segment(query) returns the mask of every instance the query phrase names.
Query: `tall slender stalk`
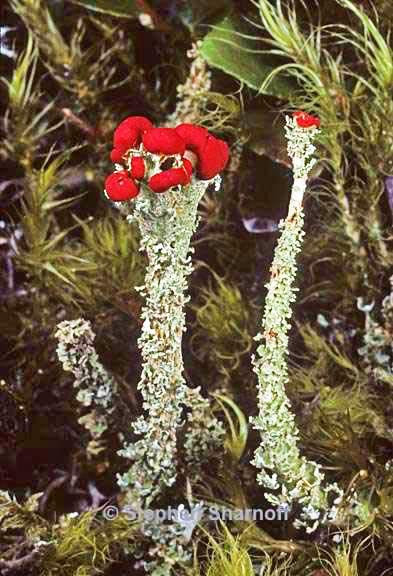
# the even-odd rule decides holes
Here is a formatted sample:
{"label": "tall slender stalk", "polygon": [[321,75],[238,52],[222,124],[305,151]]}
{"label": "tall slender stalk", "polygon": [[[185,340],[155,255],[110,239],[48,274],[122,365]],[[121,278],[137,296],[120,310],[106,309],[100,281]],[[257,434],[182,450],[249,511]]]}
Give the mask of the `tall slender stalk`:
{"label": "tall slender stalk", "polygon": [[287,218],[280,223],[281,234],[274,254],[261,331],[254,339],[261,342],[252,358],[253,368],[258,377],[258,393],[259,415],[253,419],[254,427],[261,433],[261,444],[255,452],[253,464],[262,471],[258,475],[258,482],[270,491],[265,496],[272,504],[289,506],[296,500],[302,505],[301,519],[296,524],[306,525],[309,532],[316,529],[319,523],[335,517],[337,510],[336,506],[329,507],[327,496],[332,491],[341,494],[336,484],[322,487],[324,476],[319,465],[301,456],[298,446],[299,434],[285,389],[288,380],[288,333],[291,326],[292,307],[297,289],[294,285],[297,271],[297,257],[302,247],[304,216],[302,205],[308,175],[316,160],[311,158],[315,150],[312,140],[318,131],[315,127],[303,128],[298,126],[295,119],[287,117],[286,132],[288,143],[288,151],[293,163],[294,180]]}
{"label": "tall slender stalk", "polygon": [[[143,367],[138,389],[142,392],[144,412],[133,425],[134,432],[142,437],[134,443],[128,445],[121,451],[122,455],[134,461],[129,471],[119,477],[119,485],[132,488],[132,497],[147,505],[166,487],[172,486],[176,480],[177,454],[176,440],[177,432],[184,422],[184,407],[189,404],[189,391],[183,375],[182,339],[185,328],[185,305],[189,298],[186,294],[188,275],[192,272],[190,240],[198,222],[197,211],[198,203],[211,181],[193,180],[190,186],[158,195],[145,188],[135,201],[133,213],[129,218],[137,220],[141,233],[141,249],[147,252],[148,262],[144,285],[137,289],[146,298],[142,312],[143,324],[138,344],[141,351]],[[215,182],[218,187],[220,180],[216,176]]]}

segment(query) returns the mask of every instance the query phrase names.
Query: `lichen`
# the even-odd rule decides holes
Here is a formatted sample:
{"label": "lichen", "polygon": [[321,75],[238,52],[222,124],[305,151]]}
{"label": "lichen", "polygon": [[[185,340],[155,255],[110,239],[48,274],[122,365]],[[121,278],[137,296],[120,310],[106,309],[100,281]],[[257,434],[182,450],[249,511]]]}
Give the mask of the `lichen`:
{"label": "lichen", "polygon": [[[288,141],[288,153],[293,162],[294,180],[287,218],[279,224],[281,235],[276,246],[266,296],[262,330],[255,338],[259,344],[252,358],[253,368],[258,378],[258,397],[259,415],[251,420],[261,435],[261,443],[255,452],[253,464],[262,471],[258,475],[258,482],[269,491],[264,495],[271,504],[291,506],[297,501],[302,507],[301,518],[296,520],[296,526],[306,525],[309,532],[314,531],[319,525],[336,518],[338,504],[342,493],[336,484],[326,486],[320,465],[301,456],[298,446],[299,433],[285,389],[289,379],[287,358],[289,341],[288,335],[297,289],[294,285],[297,272],[297,258],[301,250],[302,242],[305,233],[303,229],[304,219],[302,203],[309,171],[315,162],[311,157],[315,150],[312,140],[317,132],[315,128],[308,130],[298,127],[295,120],[287,117],[286,133]],[[329,504],[328,498],[330,491],[336,494],[334,505]]]}
{"label": "lichen", "polygon": [[108,417],[115,409],[117,390],[117,384],[113,377],[109,374],[100,361],[93,344],[95,337],[90,322],[80,318],[78,319],[59,323],[55,335],[58,340],[57,354],[64,370],[73,374],[74,378],[74,387],[78,389],[76,397],[83,407],[89,408],[89,412],[80,417],[78,421],[91,433],[92,441],[86,449],[93,454],[97,452],[97,441],[108,428]]}

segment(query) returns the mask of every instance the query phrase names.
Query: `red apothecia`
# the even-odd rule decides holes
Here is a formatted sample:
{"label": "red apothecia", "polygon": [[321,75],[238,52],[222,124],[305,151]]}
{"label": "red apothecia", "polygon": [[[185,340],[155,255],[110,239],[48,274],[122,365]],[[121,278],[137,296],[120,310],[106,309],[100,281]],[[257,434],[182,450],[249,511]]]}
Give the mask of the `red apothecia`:
{"label": "red apothecia", "polygon": [[146,165],[143,155],[144,151],[158,155],[163,158],[177,155],[181,157],[180,166],[175,166],[157,173],[150,177],[146,184],[153,192],[162,193],[177,185],[185,186],[189,184],[193,173],[193,165],[185,155],[187,151],[192,152],[196,157],[196,164],[195,168],[197,177],[202,180],[210,180],[225,168],[229,158],[229,149],[227,143],[211,135],[208,130],[200,126],[192,124],[181,124],[175,128],[155,127],[147,118],[140,116],[131,116],[122,121],[115,130],[113,141],[114,147],[110,155],[113,162],[119,164],[125,164],[131,168],[116,172],[107,177],[105,184],[106,193],[110,199],[116,202],[131,200],[139,194],[139,181],[144,180],[146,173]]}

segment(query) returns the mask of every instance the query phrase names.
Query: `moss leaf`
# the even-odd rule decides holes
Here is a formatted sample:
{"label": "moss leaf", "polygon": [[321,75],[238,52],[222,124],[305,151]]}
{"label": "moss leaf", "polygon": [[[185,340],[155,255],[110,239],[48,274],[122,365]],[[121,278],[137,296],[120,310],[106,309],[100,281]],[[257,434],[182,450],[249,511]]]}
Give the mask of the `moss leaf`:
{"label": "moss leaf", "polygon": [[134,0],[71,0],[76,4],[80,5],[86,8],[94,11],[108,14],[119,17],[133,18],[137,17],[141,10],[137,8],[137,2]]}

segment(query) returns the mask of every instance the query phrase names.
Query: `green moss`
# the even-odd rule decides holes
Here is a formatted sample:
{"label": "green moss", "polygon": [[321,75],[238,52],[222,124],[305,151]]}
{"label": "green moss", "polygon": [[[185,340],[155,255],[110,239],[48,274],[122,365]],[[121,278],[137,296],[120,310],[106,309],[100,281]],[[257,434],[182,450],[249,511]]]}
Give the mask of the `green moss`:
{"label": "green moss", "polygon": [[110,521],[98,520],[94,512],[87,512],[78,517],[62,517],[59,523],[52,526],[51,533],[51,540],[54,544],[53,552],[46,558],[42,574],[46,576],[55,576],[59,575],[72,576],[94,576],[110,566],[125,550],[132,553],[137,537],[137,527],[130,522],[128,517],[124,515]]}
{"label": "green moss", "polygon": [[228,377],[239,367],[242,357],[251,351],[252,339],[249,331],[250,323],[250,312],[239,289],[236,285],[228,283],[215,274],[215,286],[200,289],[199,300],[196,305],[192,305],[196,315],[196,324],[192,339],[194,351],[198,345],[199,350],[197,354],[202,357],[208,357],[211,363],[215,365],[217,370]]}

